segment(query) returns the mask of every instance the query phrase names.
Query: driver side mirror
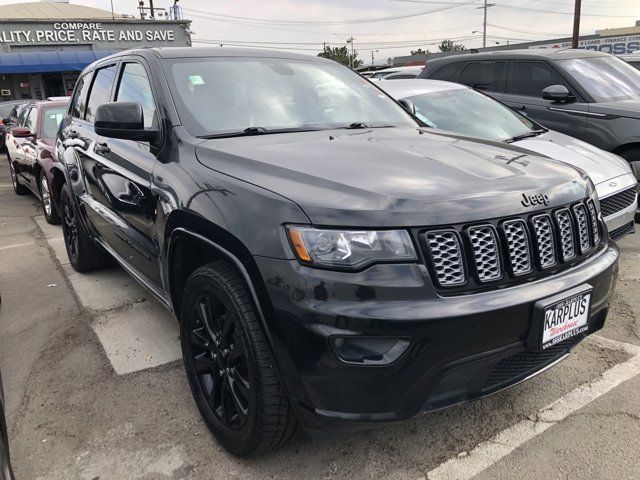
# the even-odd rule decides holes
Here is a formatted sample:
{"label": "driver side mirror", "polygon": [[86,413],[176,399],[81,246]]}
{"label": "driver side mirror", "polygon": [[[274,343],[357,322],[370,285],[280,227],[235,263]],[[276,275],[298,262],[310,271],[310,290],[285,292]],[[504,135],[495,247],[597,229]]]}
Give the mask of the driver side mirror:
{"label": "driver side mirror", "polygon": [[27,127],[16,127],[9,131],[14,138],[26,138],[35,136],[35,134]]}
{"label": "driver side mirror", "polygon": [[401,99],[397,102],[406,110],[410,113],[414,115],[415,115],[416,111],[415,106],[411,100],[407,99]]}
{"label": "driver side mirror", "polygon": [[560,102],[567,102],[575,100],[575,98],[564,85],[552,85],[545,88],[542,92],[542,99]]}
{"label": "driver side mirror", "polygon": [[2,122],[4,125],[8,125],[12,123],[11,118],[7,116],[2,118]]}
{"label": "driver side mirror", "polygon": [[157,130],[144,128],[144,116],[142,106],[136,102],[112,102],[101,105],[96,109],[94,127],[96,134],[106,137],[138,141],[147,141],[151,142],[159,139],[159,131]]}

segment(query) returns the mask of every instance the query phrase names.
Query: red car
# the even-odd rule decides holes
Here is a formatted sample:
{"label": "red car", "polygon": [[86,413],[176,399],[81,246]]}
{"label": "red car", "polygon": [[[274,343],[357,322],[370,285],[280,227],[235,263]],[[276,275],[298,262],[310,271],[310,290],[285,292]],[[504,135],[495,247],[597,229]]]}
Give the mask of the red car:
{"label": "red car", "polygon": [[24,108],[20,114],[15,125],[6,132],[6,149],[10,167],[12,183],[16,194],[21,195],[31,192],[41,200],[43,211],[47,221],[52,224],[60,223],[58,211],[58,198],[54,195],[57,189],[53,188],[55,182],[53,165],[55,140],[59,124],[68,109],[68,101],[37,101],[31,103]]}

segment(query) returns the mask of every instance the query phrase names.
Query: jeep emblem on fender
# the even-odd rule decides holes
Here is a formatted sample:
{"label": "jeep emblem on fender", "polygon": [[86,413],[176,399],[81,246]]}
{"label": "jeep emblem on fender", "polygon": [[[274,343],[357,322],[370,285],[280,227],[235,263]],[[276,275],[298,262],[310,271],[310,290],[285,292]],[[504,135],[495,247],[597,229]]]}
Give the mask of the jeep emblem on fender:
{"label": "jeep emblem on fender", "polygon": [[543,205],[548,206],[549,202],[549,197],[545,194],[527,195],[523,193],[522,195],[523,199],[521,202],[524,207],[526,207],[545,204]]}

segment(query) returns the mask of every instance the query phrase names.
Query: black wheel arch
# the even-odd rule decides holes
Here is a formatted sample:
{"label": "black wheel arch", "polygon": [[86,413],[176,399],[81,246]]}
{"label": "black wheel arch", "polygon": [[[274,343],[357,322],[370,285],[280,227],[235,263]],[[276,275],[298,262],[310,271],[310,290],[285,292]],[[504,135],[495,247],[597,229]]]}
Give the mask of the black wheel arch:
{"label": "black wheel arch", "polygon": [[[223,228],[194,213],[182,211],[176,211],[171,214],[165,227],[165,278],[174,312],[179,312],[184,286],[190,274],[198,268],[219,259],[226,261],[236,269],[243,279],[246,287],[252,295],[268,335],[266,320],[273,312],[273,308],[267,294],[263,280],[253,256],[241,240]],[[198,251],[188,250],[184,247],[195,247]]]}
{"label": "black wheel arch", "polygon": [[273,329],[268,318],[273,318],[274,310],[258,267],[249,251],[240,240],[224,229],[193,213],[175,210],[165,228],[165,253],[164,262],[165,278],[170,302],[176,318],[180,321],[181,301],[187,279],[198,268],[218,260],[223,260],[233,267],[241,277],[252,299],[275,361],[275,367],[290,399],[292,391],[283,373]]}

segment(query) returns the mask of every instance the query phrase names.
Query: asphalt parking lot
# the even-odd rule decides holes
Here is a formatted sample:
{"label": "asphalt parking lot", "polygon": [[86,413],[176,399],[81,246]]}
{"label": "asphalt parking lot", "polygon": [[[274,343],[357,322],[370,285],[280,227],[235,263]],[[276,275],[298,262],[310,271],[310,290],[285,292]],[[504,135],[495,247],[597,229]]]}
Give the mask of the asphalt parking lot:
{"label": "asphalt parking lot", "polygon": [[533,380],[490,398],[418,418],[403,424],[355,434],[317,437],[302,433],[275,455],[241,461],[222,451],[200,420],[184,377],[176,321],[118,267],[86,275],[76,273],[69,267],[60,229],[46,224],[35,197],[14,195],[5,160],[0,159],[0,365],[4,382],[13,466],[18,479],[302,479],[455,479],[568,478],[637,479],[640,473],[640,234],[621,241],[622,260],[617,293],[606,327],[577,348],[568,359]]}

